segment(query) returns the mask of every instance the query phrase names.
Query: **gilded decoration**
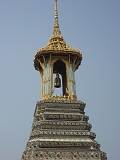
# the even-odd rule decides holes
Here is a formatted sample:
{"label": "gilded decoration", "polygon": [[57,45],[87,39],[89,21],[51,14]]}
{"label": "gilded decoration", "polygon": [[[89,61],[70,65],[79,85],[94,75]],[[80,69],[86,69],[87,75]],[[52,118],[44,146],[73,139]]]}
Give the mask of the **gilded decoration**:
{"label": "gilded decoration", "polygon": [[70,46],[66,43],[62,35],[59,27],[58,15],[58,11],[57,2],[55,5],[55,14],[54,27],[52,35],[50,38],[50,39],[48,43],[45,47],[42,48],[37,50],[36,55],[35,53],[34,63],[37,63],[38,59],[38,57],[45,55],[49,54],[47,53],[54,54],[58,54],[58,55],[60,54],[69,55],[69,54],[75,57],[74,61],[74,65],[75,71],[81,63],[82,59],[82,53],[81,51]]}
{"label": "gilded decoration", "polygon": [[[76,100],[77,98],[76,91],[75,72],[81,63],[82,59],[82,53],[81,51],[70,46],[66,43],[62,35],[59,27],[58,14],[58,10],[57,1],[55,1],[55,12],[54,27],[53,32],[47,45],[46,46],[42,48],[37,50],[34,59],[34,65],[35,69],[39,71],[42,78],[42,94],[41,98],[42,100],[49,99],[62,100],[60,99],[69,100]],[[53,96],[55,89],[53,86],[53,74],[56,74],[58,72],[62,77],[62,85],[59,85],[62,87],[63,93],[60,95]],[[61,60],[61,65],[58,64],[58,65],[55,63],[60,63]],[[62,71],[66,70],[65,71],[65,72]],[[56,64],[56,68],[55,66]],[[60,68],[61,66],[61,70]]]}

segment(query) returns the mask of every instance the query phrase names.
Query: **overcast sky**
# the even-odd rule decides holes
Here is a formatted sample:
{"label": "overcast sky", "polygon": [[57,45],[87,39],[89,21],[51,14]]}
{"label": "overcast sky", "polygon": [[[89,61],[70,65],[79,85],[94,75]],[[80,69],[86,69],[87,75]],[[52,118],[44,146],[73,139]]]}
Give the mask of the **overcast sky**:
{"label": "overcast sky", "polygon": [[[101,145],[101,150],[107,153],[108,160],[119,160],[120,158],[119,154],[120,150],[120,0],[59,0],[59,20],[60,28],[66,42],[74,48],[79,48],[83,53],[83,57],[82,64],[76,72],[77,93],[78,99],[86,103],[85,113],[89,116],[89,121],[92,125],[92,132],[96,133],[97,137],[96,139]],[[40,101],[41,79],[40,74],[33,68],[33,61],[36,50],[46,45],[52,33],[54,20],[54,0],[18,0],[20,1],[12,0],[0,0],[0,83],[1,81],[0,90],[0,160],[20,160],[22,153],[24,150],[30,134],[33,119],[33,115],[37,100]]]}

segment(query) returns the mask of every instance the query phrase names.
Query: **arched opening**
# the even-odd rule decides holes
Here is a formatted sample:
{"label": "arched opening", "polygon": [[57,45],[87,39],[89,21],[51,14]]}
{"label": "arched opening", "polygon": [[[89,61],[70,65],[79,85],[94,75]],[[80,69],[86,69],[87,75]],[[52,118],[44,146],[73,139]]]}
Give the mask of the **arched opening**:
{"label": "arched opening", "polygon": [[66,66],[64,62],[60,60],[57,60],[53,65],[53,74],[57,74],[56,73],[60,74],[62,78],[61,82],[62,90],[62,94],[63,96],[66,95],[67,81],[66,70]]}

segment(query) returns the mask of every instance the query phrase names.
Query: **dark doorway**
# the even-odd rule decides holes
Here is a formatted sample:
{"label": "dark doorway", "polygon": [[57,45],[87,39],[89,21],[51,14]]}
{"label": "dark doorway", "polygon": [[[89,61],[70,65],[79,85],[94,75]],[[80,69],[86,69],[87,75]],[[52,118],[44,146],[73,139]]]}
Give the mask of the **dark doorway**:
{"label": "dark doorway", "polygon": [[53,68],[53,72],[54,74],[59,73],[62,77],[62,91],[63,93],[62,94],[63,96],[66,95],[67,82],[66,71],[66,67],[65,63],[60,60],[58,60],[54,63]]}

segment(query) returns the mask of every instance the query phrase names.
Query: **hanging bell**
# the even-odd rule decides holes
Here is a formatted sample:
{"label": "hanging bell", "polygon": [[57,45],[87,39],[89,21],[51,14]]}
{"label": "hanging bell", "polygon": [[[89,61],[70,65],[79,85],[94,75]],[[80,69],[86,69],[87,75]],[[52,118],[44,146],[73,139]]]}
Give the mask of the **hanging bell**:
{"label": "hanging bell", "polygon": [[57,72],[56,77],[54,81],[54,87],[59,88],[61,87],[61,79],[59,78],[59,74]]}

